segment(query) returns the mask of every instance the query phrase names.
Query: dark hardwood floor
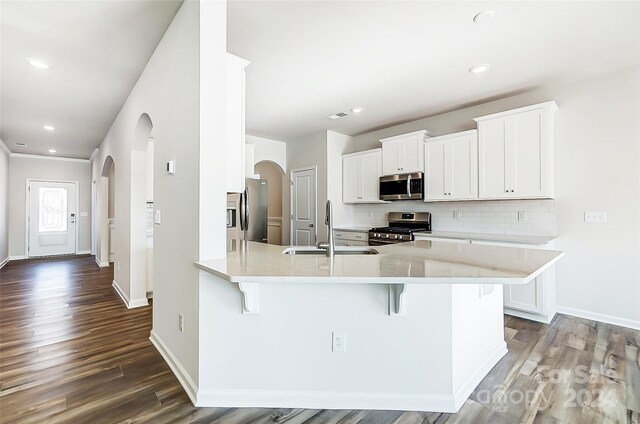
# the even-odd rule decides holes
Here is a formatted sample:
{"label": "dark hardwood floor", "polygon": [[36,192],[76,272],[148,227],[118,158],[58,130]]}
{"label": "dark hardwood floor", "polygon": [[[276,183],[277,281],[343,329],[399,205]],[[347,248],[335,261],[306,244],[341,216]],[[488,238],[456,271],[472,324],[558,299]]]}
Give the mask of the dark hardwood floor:
{"label": "dark hardwood floor", "polygon": [[509,351],[474,392],[458,414],[388,411],[210,408],[194,408],[175,377],[148,339],[151,326],[151,308],[126,309],[112,287],[112,268],[99,269],[91,256],[13,261],[0,270],[0,423],[40,423],[47,422],[86,423],[277,423],[336,424],[357,423],[402,424],[425,423],[640,423],[640,332],[587,320],[558,315],[551,326],[506,316],[505,332]]}

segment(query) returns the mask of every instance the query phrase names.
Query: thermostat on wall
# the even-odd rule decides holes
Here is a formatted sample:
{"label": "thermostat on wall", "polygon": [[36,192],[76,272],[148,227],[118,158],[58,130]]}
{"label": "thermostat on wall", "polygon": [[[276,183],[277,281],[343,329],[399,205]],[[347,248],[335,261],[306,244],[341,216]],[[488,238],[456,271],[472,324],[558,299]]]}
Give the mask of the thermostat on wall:
{"label": "thermostat on wall", "polygon": [[166,163],[166,172],[169,174],[175,174],[175,160],[171,160],[167,162]]}

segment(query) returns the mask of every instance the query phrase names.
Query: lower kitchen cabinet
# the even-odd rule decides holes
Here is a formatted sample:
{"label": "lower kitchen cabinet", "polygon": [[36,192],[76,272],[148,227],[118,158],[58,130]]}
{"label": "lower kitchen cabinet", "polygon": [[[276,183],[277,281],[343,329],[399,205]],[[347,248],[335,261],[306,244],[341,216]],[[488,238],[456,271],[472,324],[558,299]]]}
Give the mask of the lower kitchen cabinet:
{"label": "lower kitchen cabinet", "polygon": [[336,246],[368,246],[368,231],[352,231],[334,230],[334,240]]}
{"label": "lower kitchen cabinet", "polygon": [[[516,316],[544,323],[550,323],[556,312],[556,299],[555,264],[529,283],[522,285],[503,285],[504,314]],[[434,236],[415,234],[415,240],[427,240],[437,242],[447,242],[467,244],[479,244],[519,248],[536,249],[554,249],[556,244],[552,241],[542,245],[533,245],[486,241],[482,240],[448,238],[432,237]]]}
{"label": "lower kitchen cabinet", "polygon": [[[523,285],[505,285],[503,290],[505,314],[516,316],[540,322],[550,323],[556,312],[556,297],[555,264],[528,283]],[[480,244],[498,246],[534,249],[554,249],[555,243],[552,241],[543,245],[534,245],[514,244],[471,240],[472,244]]]}

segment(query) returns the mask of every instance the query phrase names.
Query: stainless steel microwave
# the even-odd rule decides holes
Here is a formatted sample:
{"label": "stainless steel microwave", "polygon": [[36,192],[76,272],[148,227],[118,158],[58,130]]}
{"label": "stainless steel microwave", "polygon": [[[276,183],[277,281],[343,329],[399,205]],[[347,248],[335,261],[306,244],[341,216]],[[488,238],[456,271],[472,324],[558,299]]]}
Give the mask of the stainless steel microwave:
{"label": "stainless steel microwave", "polygon": [[424,174],[420,172],[417,173],[401,174],[384,176],[380,177],[379,184],[379,190],[380,200],[384,200],[388,201],[395,200],[419,200],[424,198]]}

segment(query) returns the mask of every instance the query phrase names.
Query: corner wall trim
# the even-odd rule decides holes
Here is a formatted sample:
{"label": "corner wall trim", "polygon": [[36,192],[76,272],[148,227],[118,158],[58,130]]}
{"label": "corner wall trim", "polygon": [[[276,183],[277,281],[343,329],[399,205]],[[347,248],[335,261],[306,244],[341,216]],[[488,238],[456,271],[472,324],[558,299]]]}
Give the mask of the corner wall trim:
{"label": "corner wall trim", "polygon": [[18,260],[22,260],[27,259],[27,257],[23,255],[17,255],[15,256],[9,256],[8,260],[11,261]]}
{"label": "corner wall trim", "polygon": [[10,258],[8,257],[6,258],[1,262],[0,263],[0,269],[2,268],[9,262]]}
{"label": "corner wall trim", "polygon": [[577,317],[592,320],[598,321],[609,324],[630,328],[636,330],[640,330],[640,321],[603,314],[588,311],[579,309],[561,306],[557,305],[556,308],[557,312],[560,313]]}
{"label": "corner wall trim", "polygon": [[180,383],[194,405],[196,405],[196,397],[198,392],[198,388],[188,373],[184,368],[178,359],[174,356],[169,348],[152,328],[149,339],[164,359]]}
{"label": "corner wall trim", "polygon": [[120,297],[123,301],[127,309],[131,309],[148,305],[148,301],[146,297],[142,299],[138,299],[130,300],[126,294],[121,288],[115,280],[113,280],[112,285]]}
{"label": "corner wall trim", "polygon": [[91,254],[91,251],[89,250],[82,250],[84,251],[79,251],[75,254],[80,255]]}
{"label": "corner wall trim", "polygon": [[100,267],[109,267],[109,262],[101,262],[99,258],[96,255],[95,260],[96,264]]}

